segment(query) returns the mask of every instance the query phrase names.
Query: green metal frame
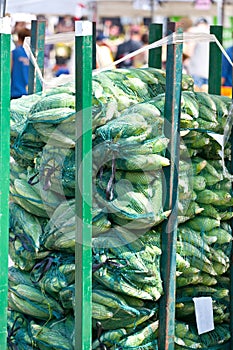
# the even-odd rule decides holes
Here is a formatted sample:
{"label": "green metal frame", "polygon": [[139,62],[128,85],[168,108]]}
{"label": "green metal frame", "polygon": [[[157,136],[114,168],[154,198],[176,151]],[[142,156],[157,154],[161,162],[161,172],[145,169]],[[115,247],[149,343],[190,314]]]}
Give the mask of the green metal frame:
{"label": "green metal frame", "polygon": [[[160,69],[162,68],[162,47],[158,47],[158,48],[151,49],[149,50],[149,54],[148,63],[149,67],[152,67]],[[163,35],[163,25],[159,23],[151,23],[149,27],[149,44],[151,44],[161,39]]]}
{"label": "green metal frame", "polygon": [[[77,182],[76,199],[77,221],[76,244],[76,277],[75,300],[76,306],[75,315],[76,319],[75,334],[75,340],[76,348],[83,350],[89,350],[91,346],[91,278],[92,274],[91,259],[91,195],[92,191],[91,184],[92,177],[91,172],[92,161],[91,156],[91,61],[93,65],[93,56],[91,50],[93,46],[90,33],[82,36],[76,36],[76,62],[77,72],[76,76],[77,96],[77,129],[78,133],[76,149],[77,163]],[[180,139],[179,126],[182,72],[182,44],[175,45],[171,43],[167,49],[166,85],[165,120],[165,134],[170,140],[170,146],[168,154],[172,165],[165,170],[165,180],[167,188],[165,202],[165,210],[172,209],[172,214],[163,227],[161,272],[164,283],[164,294],[161,299],[160,303],[159,349],[174,350],[175,322],[176,256],[177,219],[178,174],[179,168],[179,145]],[[210,89],[215,89],[215,93],[219,93],[219,75],[214,77],[210,77]],[[153,51],[148,65],[160,68],[159,60],[155,59]],[[175,30],[174,23],[169,23],[169,34]],[[214,63],[219,70],[219,57]],[[229,349],[229,343],[222,346],[223,349]],[[160,34],[159,37],[151,39],[151,42],[160,39]]]}
{"label": "green metal frame", "polygon": [[[231,263],[230,270],[230,332],[233,336],[233,247],[231,253],[231,260],[230,258]],[[233,131],[231,134],[231,154],[233,154]],[[233,337],[232,335],[230,341],[230,349],[233,349]],[[233,174],[233,160],[231,160],[231,174]],[[232,219],[231,225],[232,231],[233,229],[233,221]],[[233,184],[232,186],[232,192],[233,190]],[[233,96],[232,97],[233,99]]]}
{"label": "green metal frame", "polygon": [[[232,246],[231,256],[231,260],[230,258],[231,263],[230,270],[230,327],[231,335],[233,334],[233,248]],[[231,154],[233,154],[233,129],[231,132]],[[233,349],[233,336],[231,336],[230,342],[230,349]],[[233,158],[231,158],[231,173],[233,176]],[[233,102],[233,83],[232,84],[232,104]],[[231,226],[233,232],[233,218],[231,221]],[[232,193],[233,191],[233,183],[232,185]],[[232,72],[232,79],[233,77],[233,70]],[[232,81],[233,82],[233,78]]]}
{"label": "green metal frame", "polygon": [[[182,58],[183,44],[168,44],[167,49],[166,78],[166,88],[164,113],[165,117],[164,134],[170,141],[166,157],[170,158],[170,166],[164,169],[166,194],[164,192],[164,210],[171,210],[171,214],[163,226],[162,237],[161,275],[164,285],[164,294],[161,298],[160,304],[159,323],[159,337],[158,341],[159,349],[168,350],[174,350],[175,316],[175,302],[176,280],[176,251],[178,206],[177,208],[178,194],[179,151],[180,147],[180,120],[182,69]],[[174,23],[170,23],[168,29],[170,35],[175,29]]]}
{"label": "green metal frame", "polygon": [[[216,43],[210,43],[209,73],[208,93],[213,94],[221,95],[221,81],[222,59],[222,53]],[[231,336],[233,333],[233,249],[231,255],[230,278],[230,330]],[[219,25],[211,25],[210,28],[210,34],[214,34],[220,43],[221,45],[223,41],[223,27]],[[233,349],[233,335],[230,340],[230,341],[223,345],[222,345],[221,349],[228,350]],[[233,155],[233,133],[231,136],[231,152]],[[233,160],[231,160],[231,172],[233,175]],[[231,224],[233,230],[233,220]]]}
{"label": "green metal frame", "polygon": [[[179,143],[179,126],[180,102],[182,71],[182,45],[168,45],[167,49],[166,86],[165,116],[166,124],[165,131],[166,135],[170,140],[171,147],[168,156],[171,161],[171,167],[165,170],[165,185],[167,189],[165,201],[165,210],[172,209],[172,215],[169,219],[163,226],[161,267],[161,272],[164,283],[164,294],[161,299],[160,304],[159,318],[160,322],[158,341],[159,349],[170,350],[174,350],[175,316],[175,298],[176,263],[175,259],[177,232],[177,205],[178,181]],[[222,55],[216,43],[210,43],[209,78],[209,93],[221,95],[221,69]],[[233,334],[233,252],[232,250],[231,260],[230,313],[231,317],[230,324],[231,334]],[[151,67],[160,68],[161,58],[159,51],[155,53],[154,49],[149,51],[149,58],[148,65]],[[156,24],[152,24],[149,29],[149,42],[151,43],[162,38],[160,37],[161,30],[160,25]],[[210,26],[210,33],[215,35],[219,42],[222,43],[222,26]],[[221,349],[229,350],[233,348],[233,336],[230,341],[221,345]],[[175,31],[175,23],[169,22],[168,35]],[[232,154],[233,152],[233,132],[232,134]],[[233,172],[233,160],[232,162],[232,174]]]}
{"label": "green metal frame", "polygon": [[92,130],[92,36],[92,23],[88,21],[76,21],[75,37],[76,65],[76,72],[75,76],[76,82],[76,113],[77,111],[76,122],[77,137],[76,146],[76,188],[75,192],[76,204],[76,220],[75,251],[75,349],[84,350],[90,350],[92,339],[92,250],[91,246],[92,232]]}
{"label": "green metal frame", "polygon": [[8,289],[8,256],[9,234],[9,183],[10,161],[10,23],[8,28],[7,23],[4,22],[4,18],[0,18],[0,27],[2,30],[0,34],[0,90],[1,88],[0,97],[0,178],[1,187],[0,198],[0,240],[1,244],[0,253],[0,346],[1,350],[5,350],[7,341],[7,311]]}
{"label": "green metal frame", "polygon": [[92,30],[93,31],[92,34],[92,68],[95,69],[96,69],[96,22],[93,22],[92,25],[93,25]]}
{"label": "green metal frame", "polygon": [[[222,59],[222,53],[216,43],[210,43],[210,48],[209,71],[209,76],[208,91],[210,94],[214,94],[221,95],[221,81]],[[231,336],[233,333],[233,248],[231,254],[230,279],[230,330]],[[210,28],[210,33],[215,35],[221,45],[223,41],[223,27],[218,25],[211,25]],[[230,340],[226,345],[222,345],[222,349],[228,350],[233,349],[233,335]],[[231,152],[233,155],[233,131],[231,137]],[[233,161],[231,158],[231,174],[233,174]],[[232,231],[233,229],[233,219],[231,223]],[[232,99],[233,101],[233,94]]]}
{"label": "green metal frame", "polygon": [[[38,66],[41,72],[42,76],[44,75],[44,56],[45,36],[45,32],[46,22],[42,20],[32,20],[31,23],[31,49],[32,53],[36,60]],[[30,62],[29,67],[29,74],[28,93],[31,94],[42,91],[43,87],[41,82],[36,72],[33,62]]]}
{"label": "green metal frame", "polygon": [[[91,320],[92,308],[92,255],[91,249],[92,227],[92,217],[91,213],[92,203],[92,115],[91,111],[92,101],[92,72],[93,56],[92,23],[87,21],[77,21],[76,26],[75,48],[76,52],[76,110],[77,114],[76,121],[77,132],[76,151],[76,214],[77,219],[75,257],[76,263],[75,306],[75,348],[81,350],[91,350],[92,326]],[[162,241],[162,277],[164,281],[164,295],[161,299],[160,310],[159,349],[174,350],[175,300],[175,282],[176,262],[175,258],[177,225],[177,208],[179,153],[179,123],[182,68],[182,44],[169,44],[167,49],[166,88],[165,118],[166,122],[165,134],[170,140],[169,157],[171,161],[171,165],[165,173],[165,178],[167,190],[165,201],[165,209],[172,209],[172,214],[164,225]],[[8,255],[9,233],[9,183],[10,161],[10,30],[1,25],[3,30],[0,34],[0,82],[1,90],[0,97],[1,101],[0,108],[0,129],[1,133],[0,144],[0,165],[1,187],[0,205],[1,210],[0,221],[0,240],[1,244],[0,255],[0,346],[1,350],[5,350],[7,345],[7,305],[8,283]],[[210,43],[210,62],[211,72],[209,78],[209,93],[220,94],[220,81],[219,74],[221,65],[219,51],[214,43]],[[221,43],[221,27],[212,25],[211,31]],[[233,288],[233,261],[231,257],[231,297]],[[233,304],[231,298],[231,332],[233,329]],[[223,349],[233,348],[233,337],[229,344],[223,345]],[[37,47],[44,47],[43,39]],[[37,84],[34,91],[41,91]],[[41,62],[37,55],[37,61],[40,66]],[[170,26],[170,31],[174,31],[174,27]],[[153,57],[150,62],[157,62]],[[155,65],[158,69],[157,63],[149,63]],[[42,57],[43,48],[40,52]],[[0,22],[4,19],[0,18]]]}
{"label": "green metal frame", "polygon": [[[217,44],[213,42],[210,43],[209,62],[209,75],[208,88],[208,92],[211,94],[215,94],[220,95],[221,93],[221,75],[222,57],[222,53]],[[218,40],[222,45],[223,31],[223,27],[218,25],[211,25],[210,28],[210,34],[214,34]]]}

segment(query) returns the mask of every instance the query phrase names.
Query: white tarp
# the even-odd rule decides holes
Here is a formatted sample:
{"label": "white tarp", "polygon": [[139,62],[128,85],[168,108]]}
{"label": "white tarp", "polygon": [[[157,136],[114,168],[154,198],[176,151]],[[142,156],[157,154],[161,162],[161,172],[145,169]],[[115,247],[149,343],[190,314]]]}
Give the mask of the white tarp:
{"label": "white tarp", "polygon": [[[127,17],[150,17],[151,15],[150,0],[97,0],[95,1],[89,0],[25,0],[0,0],[1,5],[5,1],[6,1],[6,12],[13,13],[28,13],[37,14],[60,15],[72,15],[78,18],[85,16],[92,6],[96,5],[98,16],[107,17],[114,17],[118,16],[122,17],[122,14]],[[218,11],[220,12],[222,6],[224,6],[225,12],[225,16],[229,16],[232,12],[233,0],[228,0],[224,2],[221,0],[217,0],[213,2],[209,10],[197,10],[193,5],[193,0],[165,0],[161,7],[157,2],[155,2],[154,11],[156,16],[190,16],[191,13],[194,16],[216,16]],[[142,4],[147,5],[147,10],[141,8]],[[135,8],[135,4],[140,5],[139,9]]]}
{"label": "white tarp", "polygon": [[11,14],[16,13],[27,13],[36,14],[59,15],[71,15],[77,17],[81,10],[85,11],[85,1],[73,0],[65,0],[61,1],[57,0],[18,0],[6,0],[6,12]]}

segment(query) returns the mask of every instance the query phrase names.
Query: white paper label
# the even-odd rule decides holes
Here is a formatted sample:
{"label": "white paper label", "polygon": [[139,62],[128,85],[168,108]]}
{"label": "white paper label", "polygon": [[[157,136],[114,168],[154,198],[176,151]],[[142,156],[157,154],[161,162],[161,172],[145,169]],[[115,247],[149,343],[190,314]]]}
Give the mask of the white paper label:
{"label": "white paper label", "polygon": [[213,309],[212,298],[210,297],[201,297],[197,298],[193,298],[194,303],[196,320],[198,333],[199,334],[205,333],[213,330],[214,328]]}

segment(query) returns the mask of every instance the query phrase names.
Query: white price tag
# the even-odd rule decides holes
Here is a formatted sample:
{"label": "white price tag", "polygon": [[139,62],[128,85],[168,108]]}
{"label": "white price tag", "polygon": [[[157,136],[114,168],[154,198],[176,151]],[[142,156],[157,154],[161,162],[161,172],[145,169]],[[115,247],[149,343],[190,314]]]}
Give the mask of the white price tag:
{"label": "white price tag", "polygon": [[200,297],[196,298],[193,298],[194,303],[196,320],[198,333],[199,334],[205,333],[213,330],[214,328],[213,307],[212,298],[210,297]]}

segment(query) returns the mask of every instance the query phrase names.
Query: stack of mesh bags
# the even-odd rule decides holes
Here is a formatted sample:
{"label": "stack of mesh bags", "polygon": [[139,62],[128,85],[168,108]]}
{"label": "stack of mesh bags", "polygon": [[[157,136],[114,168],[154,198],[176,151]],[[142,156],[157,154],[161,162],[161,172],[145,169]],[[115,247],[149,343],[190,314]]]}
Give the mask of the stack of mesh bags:
{"label": "stack of mesh bags", "polygon": [[[230,136],[233,116],[232,100],[223,96],[218,96],[205,93],[184,92],[181,96],[189,103],[182,103],[181,124],[183,116],[187,114],[192,117],[191,123],[186,125],[187,134],[183,136],[181,144],[181,161],[185,161],[184,155],[191,165],[188,173],[191,181],[187,191],[183,185],[183,181],[179,183],[179,206],[177,246],[177,252],[188,262],[189,266],[182,274],[177,273],[176,284],[176,349],[183,349],[201,348],[206,349],[220,349],[222,344],[226,344],[230,337],[230,267],[232,243],[232,232],[230,223],[232,218],[232,175],[230,174],[231,148]],[[195,311],[193,298],[210,297],[212,298],[214,328],[212,331],[199,334],[197,330]],[[186,199],[189,203],[186,212],[184,210],[187,206]]]}
{"label": "stack of mesh bags", "polygon": [[[10,255],[14,264],[9,271],[8,348],[45,349],[74,349],[74,287],[75,217],[75,158],[74,154],[76,137],[75,132],[75,86],[71,82],[43,92],[11,101],[11,161],[10,188]],[[96,136],[95,131],[99,126],[119,117],[122,110],[129,106],[149,99],[165,91],[165,76],[163,71],[152,69],[118,70],[114,72],[104,72],[93,78],[92,112],[93,120],[93,140]],[[108,291],[114,293],[115,303],[111,311],[121,322],[126,317],[124,324],[133,332],[137,325],[156,315],[157,307],[153,301],[159,298],[161,290],[160,276],[158,272],[160,250],[157,232],[153,232],[155,241],[151,243],[154,250],[144,253],[146,243],[142,241],[136,245],[143,259],[143,253],[150,268],[143,263],[135,265],[134,258],[138,253],[127,254],[120,263],[124,268],[124,273],[132,276],[136,268],[141,275],[150,278],[153,273],[157,276],[160,292],[154,289],[152,298],[151,293],[144,291],[141,299],[137,297],[130,299],[127,293],[118,293],[107,287]],[[93,232],[94,236],[107,231],[113,226],[107,213],[93,198]],[[94,332],[96,336],[98,320],[102,321],[102,314],[98,309],[101,303],[93,301],[93,318],[96,322]],[[96,257],[101,243],[96,242],[93,246],[93,271],[99,271],[99,261]],[[93,286],[93,294],[97,299],[105,287],[96,280]],[[183,83],[185,89],[191,89],[193,85],[192,79],[186,76]],[[119,271],[119,260],[114,258],[109,265]],[[152,305],[144,305],[144,295]],[[120,312],[119,308],[118,303],[122,304]],[[123,229],[119,225],[119,232]],[[126,336],[125,329],[122,336]],[[157,322],[153,329],[157,328]],[[155,322],[154,318],[150,323]]]}
{"label": "stack of mesh bags", "polygon": [[[111,349],[157,349],[159,302],[163,289],[160,273],[161,240],[162,224],[171,213],[163,211],[163,198],[164,192],[163,169],[170,164],[165,152],[169,141],[164,135],[164,102],[165,80],[164,71],[149,69],[107,71],[93,77],[93,104],[92,108],[93,124],[93,240],[93,301],[92,306],[93,328],[93,349],[107,347]],[[75,212],[75,105],[74,84],[68,84],[36,95],[34,102],[30,100],[28,109],[25,102],[21,128],[17,129],[17,123],[12,122],[13,133],[12,138],[11,196],[10,215],[10,255],[16,265],[9,270],[9,344],[36,349],[74,349],[74,318],[75,298],[74,294]],[[190,92],[182,93],[182,113],[181,118],[182,136],[179,180],[179,241],[183,244],[177,245],[177,280],[183,290],[181,278],[197,272],[184,248],[184,238],[180,239],[180,233],[196,218],[204,213],[203,204],[198,201],[194,187],[194,173],[195,164],[206,160],[209,150],[203,153],[198,152],[197,144],[192,148],[189,141],[193,133],[205,129],[204,136],[210,129],[201,125],[200,111],[202,104],[196,105],[199,114],[192,115],[190,99],[197,103],[197,97]],[[192,80],[184,75],[183,89],[192,91]],[[222,119],[218,108],[219,120],[227,120],[229,100],[221,100],[227,111]],[[226,125],[218,123],[217,134],[223,134]],[[27,331],[24,337],[17,326],[19,321]],[[178,317],[179,325],[187,327],[186,320]],[[177,346],[183,345],[177,332]],[[204,278],[203,266],[197,275]],[[227,268],[223,278],[228,284]]]}
{"label": "stack of mesh bags", "polygon": [[[229,138],[232,121],[231,99],[224,97],[189,91],[182,92],[180,125],[181,129],[178,196],[178,233],[176,249],[177,272],[176,293],[176,334],[175,338],[176,348],[189,348],[218,349],[221,344],[226,344],[230,337],[229,320],[230,299],[229,295],[230,287],[230,267],[232,236],[230,221],[232,217],[232,197],[231,188],[232,178],[228,170],[231,152]],[[170,213],[163,212],[163,194],[167,191],[162,180],[164,167],[168,165],[166,155],[168,141],[164,136],[164,112],[165,94],[160,94],[152,100],[132,106],[122,112],[121,117],[114,122],[110,122],[96,130],[93,149],[94,165],[97,159],[94,193],[98,205],[107,210],[113,229],[94,238],[94,247],[98,258],[97,264],[105,262],[94,274],[94,280],[108,288],[119,290],[124,272],[124,267],[120,258],[118,262],[120,268],[119,277],[113,277],[111,262],[107,257],[116,259],[130,252],[140,249],[134,245],[149,236],[146,247],[150,247],[150,242],[155,240],[154,232],[160,237],[163,231],[162,223]],[[140,347],[144,349],[156,348],[157,328],[151,336],[140,324],[131,335],[126,326],[125,329],[129,337],[122,335],[122,329],[118,330],[122,336],[120,340],[110,339],[111,317],[101,322],[105,331],[94,344],[96,348],[101,342],[113,349]],[[200,336],[197,331],[193,298],[202,296],[212,297],[215,329]],[[120,226],[127,233],[123,233],[127,244],[123,249],[117,247],[116,229]],[[140,277],[134,271],[135,286],[140,285]],[[144,276],[144,282],[147,289],[152,282]],[[132,284],[132,280],[127,274],[127,281]],[[153,324],[154,317],[146,322]],[[151,280],[156,284],[155,275]],[[114,286],[119,280],[119,286]]]}

